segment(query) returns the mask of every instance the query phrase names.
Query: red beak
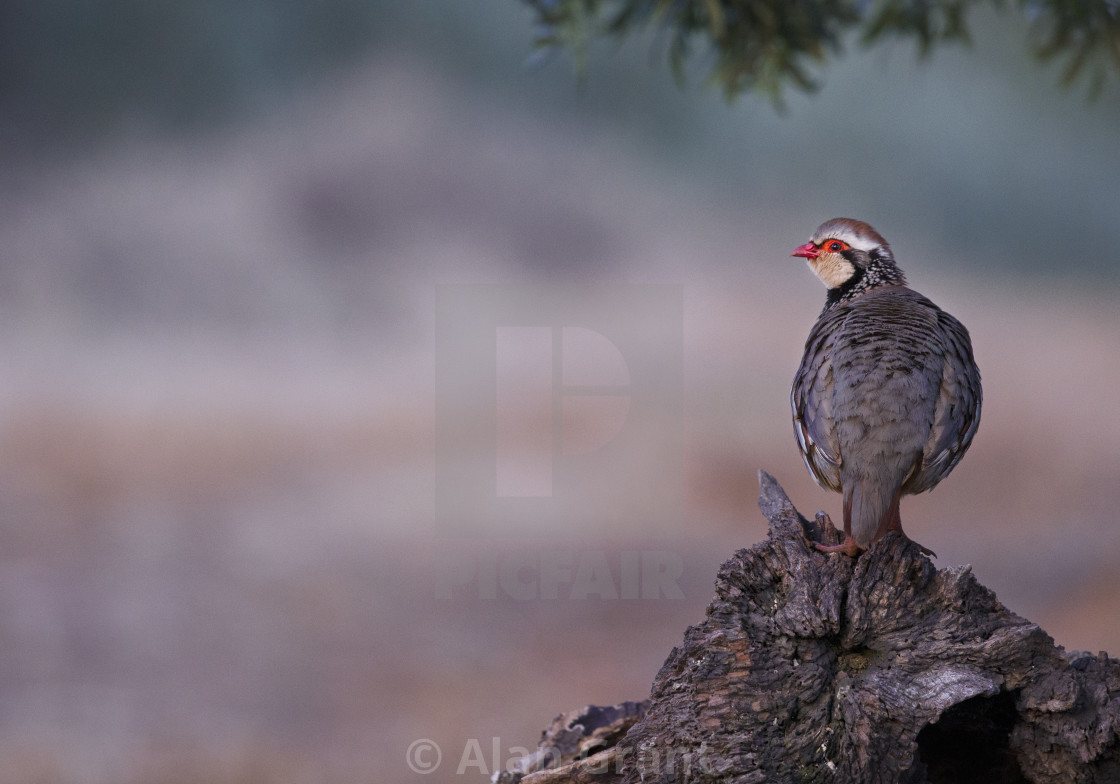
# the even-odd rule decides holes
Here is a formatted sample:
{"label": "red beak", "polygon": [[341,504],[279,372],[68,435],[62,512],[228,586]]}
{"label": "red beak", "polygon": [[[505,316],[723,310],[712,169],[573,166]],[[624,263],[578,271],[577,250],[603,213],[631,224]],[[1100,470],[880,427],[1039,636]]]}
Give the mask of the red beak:
{"label": "red beak", "polygon": [[819,255],[819,250],[810,242],[796,248],[791,255],[797,257],[803,257],[809,259],[816,259]]}

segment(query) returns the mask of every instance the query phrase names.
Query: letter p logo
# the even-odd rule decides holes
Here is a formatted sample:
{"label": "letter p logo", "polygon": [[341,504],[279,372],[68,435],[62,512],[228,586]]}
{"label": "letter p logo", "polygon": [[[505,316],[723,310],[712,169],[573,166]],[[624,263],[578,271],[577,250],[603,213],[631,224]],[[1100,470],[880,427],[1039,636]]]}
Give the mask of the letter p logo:
{"label": "letter p logo", "polygon": [[602,334],[583,327],[496,327],[496,492],[498,497],[552,497],[554,464],[568,456],[588,454],[603,448],[621,433],[628,415],[630,400],[629,370],[621,351]]}
{"label": "letter p logo", "polygon": [[679,286],[615,285],[584,288],[530,286],[440,286],[437,291],[436,360],[436,513],[440,531],[457,535],[589,533],[589,527],[632,520],[652,534],[681,511],[681,403],[683,344],[682,292]]}

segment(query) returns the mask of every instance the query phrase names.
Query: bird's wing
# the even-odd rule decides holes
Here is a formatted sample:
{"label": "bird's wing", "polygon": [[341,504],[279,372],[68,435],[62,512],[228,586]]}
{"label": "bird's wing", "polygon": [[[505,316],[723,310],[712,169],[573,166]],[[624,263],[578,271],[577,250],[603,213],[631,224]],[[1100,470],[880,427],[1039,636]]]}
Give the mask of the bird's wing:
{"label": "bird's wing", "polygon": [[974,360],[969,334],[962,324],[944,311],[939,311],[938,318],[942,333],[945,337],[945,350],[941,381],[937,396],[930,436],[923,453],[920,469],[907,486],[907,492],[916,493],[931,489],[952,470],[968,448],[978,428],[982,398],[980,375]]}
{"label": "bird's wing", "polygon": [[800,451],[810,473],[818,485],[839,492],[841,455],[833,420],[832,406],[834,381],[831,354],[833,336],[832,319],[821,319],[810,332],[801,364],[797,372],[791,391],[791,405],[793,412],[794,429]]}

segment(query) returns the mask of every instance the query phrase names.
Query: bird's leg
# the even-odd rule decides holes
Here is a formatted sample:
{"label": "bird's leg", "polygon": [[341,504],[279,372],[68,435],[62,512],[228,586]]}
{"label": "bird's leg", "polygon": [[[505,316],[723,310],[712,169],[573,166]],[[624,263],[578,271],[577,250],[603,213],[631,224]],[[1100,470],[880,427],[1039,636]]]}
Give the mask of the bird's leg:
{"label": "bird's leg", "polygon": [[836,541],[840,543],[827,545],[820,542],[812,542],[814,548],[825,553],[840,552],[853,557],[857,557],[862,550],[851,536],[838,530],[825,512],[819,511],[816,516],[816,521],[826,541]]}
{"label": "bird's leg", "polygon": [[[894,531],[898,533],[908,540],[913,542],[903,531],[900,518],[899,507],[899,500],[901,493],[899,492],[894,499],[891,507],[888,511],[888,520],[886,525],[882,532],[889,531]],[[935,552],[919,543],[914,542],[925,555],[933,558],[937,557]],[[882,534],[881,532],[876,538],[878,539]]]}

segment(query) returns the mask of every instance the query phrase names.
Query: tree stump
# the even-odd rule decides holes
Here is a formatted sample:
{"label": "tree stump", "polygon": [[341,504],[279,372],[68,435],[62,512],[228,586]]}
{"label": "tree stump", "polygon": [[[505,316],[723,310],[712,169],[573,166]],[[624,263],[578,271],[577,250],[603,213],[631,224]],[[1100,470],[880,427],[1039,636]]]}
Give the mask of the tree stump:
{"label": "tree stump", "polygon": [[917,544],[893,533],[856,558],[816,551],[810,541],[834,542],[835,531],[799,515],[775,479],[760,471],[760,507],[771,525],[767,540],[736,554],[720,568],[706,620],[688,629],[657,675],[647,704],[624,713],[627,722],[642,714],[613,747],[552,761],[550,769],[506,773],[503,781],[537,784],[593,781],[603,784],[710,782],[724,784],[844,782],[1089,784],[1120,783],[1120,662],[1103,654],[1065,653],[1041,628],[1009,611],[964,566],[937,570]]}

